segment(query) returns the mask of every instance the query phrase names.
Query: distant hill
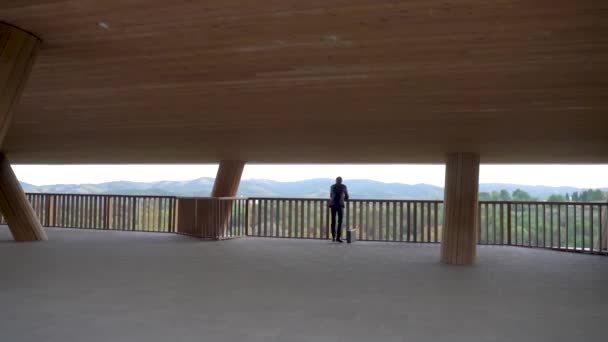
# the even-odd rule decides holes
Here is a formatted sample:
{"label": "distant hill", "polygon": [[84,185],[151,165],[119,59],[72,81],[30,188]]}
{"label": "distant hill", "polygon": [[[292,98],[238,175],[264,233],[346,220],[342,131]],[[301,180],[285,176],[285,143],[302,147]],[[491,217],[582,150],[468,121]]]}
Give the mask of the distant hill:
{"label": "distant hill", "polygon": [[[182,181],[136,182],[124,181],[95,184],[63,184],[38,186],[21,182],[22,186],[26,192],[49,193],[106,194],[151,195],[198,196],[209,196],[213,185],[214,178],[200,178],[194,180]],[[281,182],[258,179],[242,180],[239,191],[239,196],[248,197],[288,197],[327,198],[329,186],[333,183],[333,179],[314,179],[292,182]],[[426,184],[418,184],[412,185],[397,183],[386,183],[369,180],[348,180],[347,184],[352,198],[371,199],[443,199],[443,188]],[[553,194],[563,194],[585,190],[572,187],[556,187],[490,183],[492,184],[480,184],[480,192],[490,192],[505,189],[511,192],[518,188],[527,192],[534,198],[545,199]]]}

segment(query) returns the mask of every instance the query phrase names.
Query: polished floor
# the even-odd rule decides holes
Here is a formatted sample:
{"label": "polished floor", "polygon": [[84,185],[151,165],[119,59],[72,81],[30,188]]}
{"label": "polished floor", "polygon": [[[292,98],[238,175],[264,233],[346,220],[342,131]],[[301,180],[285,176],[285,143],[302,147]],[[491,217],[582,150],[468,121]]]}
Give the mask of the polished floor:
{"label": "polished floor", "polygon": [[564,341],[605,340],[608,335],[608,257],[521,248],[480,246],[477,265],[470,267],[445,266],[438,262],[439,245],[359,242],[352,245],[340,245],[326,241],[248,238],[219,242],[204,242],[181,236],[167,234],[47,229],[51,241],[36,243],[13,243],[6,227],[0,227],[0,341],[91,341],[479,341]]}

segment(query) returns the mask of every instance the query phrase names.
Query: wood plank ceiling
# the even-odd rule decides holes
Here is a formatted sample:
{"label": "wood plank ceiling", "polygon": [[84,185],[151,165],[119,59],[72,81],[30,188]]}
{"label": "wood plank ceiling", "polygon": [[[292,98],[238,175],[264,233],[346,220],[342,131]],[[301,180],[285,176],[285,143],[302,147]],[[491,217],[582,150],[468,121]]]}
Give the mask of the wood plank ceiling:
{"label": "wood plank ceiling", "polygon": [[239,159],[254,162],[443,162],[446,151],[480,152],[482,163],[508,162],[608,162],[608,2],[599,0],[447,0],[212,0],[202,1],[180,0],[11,0],[0,2],[0,19],[32,32],[44,40],[41,51],[3,147],[14,163],[212,162],[222,159]]}

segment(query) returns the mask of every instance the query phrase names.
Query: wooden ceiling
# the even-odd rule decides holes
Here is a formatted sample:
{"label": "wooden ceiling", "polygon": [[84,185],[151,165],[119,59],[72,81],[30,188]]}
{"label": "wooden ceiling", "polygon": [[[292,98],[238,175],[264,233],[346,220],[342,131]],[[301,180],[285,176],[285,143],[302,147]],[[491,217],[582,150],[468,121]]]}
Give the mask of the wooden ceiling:
{"label": "wooden ceiling", "polygon": [[608,163],[608,2],[600,0],[441,0],[205,0],[7,0],[0,2],[0,19],[37,34],[44,42],[3,147],[14,163],[136,163],[211,162],[223,159],[284,163],[317,162],[443,162],[446,151],[480,152],[483,163],[563,162]]}

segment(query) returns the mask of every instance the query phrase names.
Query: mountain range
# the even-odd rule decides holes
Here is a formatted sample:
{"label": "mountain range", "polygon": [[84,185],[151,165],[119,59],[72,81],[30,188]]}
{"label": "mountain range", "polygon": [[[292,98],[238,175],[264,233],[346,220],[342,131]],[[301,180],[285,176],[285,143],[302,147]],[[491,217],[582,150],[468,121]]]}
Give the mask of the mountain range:
{"label": "mountain range", "polygon": [[[62,184],[38,186],[22,182],[22,186],[26,192],[39,193],[113,194],[145,195],[198,196],[202,197],[209,196],[215,179],[205,177],[187,181],[174,181],[140,182],[123,181],[94,184]],[[329,186],[333,183],[333,179],[313,179],[301,181],[286,182],[258,179],[241,180],[238,196],[247,197],[287,197],[324,198],[328,196]],[[443,199],[443,188],[434,185],[420,184],[385,183],[371,180],[350,180],[346,183],[352,198],[371,199]],[[585,190],[574,187],[558,187],[492,183],[482,183],[479,187],[479,192],[490,192],[504,189],[510,192],[519,189],[528,192],[531,196],[542,200],[553,194],[565,194]]]}

